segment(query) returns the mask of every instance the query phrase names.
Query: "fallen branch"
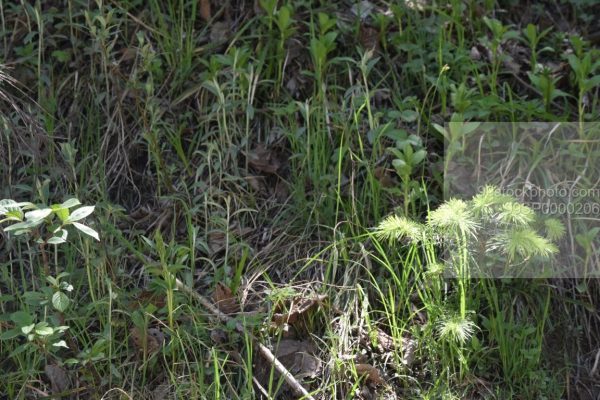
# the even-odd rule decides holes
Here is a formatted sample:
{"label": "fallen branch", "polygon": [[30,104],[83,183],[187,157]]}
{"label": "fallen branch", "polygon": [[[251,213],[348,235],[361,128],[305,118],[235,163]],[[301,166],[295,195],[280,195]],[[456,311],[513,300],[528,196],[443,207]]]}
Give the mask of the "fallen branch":
{"label": "fallen branch", "polygon": [[[265,346],[253,335],[249,332],[237,321],[235,328],[239,333],[248,335],[258,347],[259,353],[271,363],[297,395],[306,400],[316,400],[306,390],[274,355],[269,349]],[[222,321],[226,323],[233,321],[233,318],[223,313],[215,307],[211,301],[205,297],[199,294],[176,278],[176,285],[177,289],[193,297],[205,308],[212,314],[217,317]],[[127,248],[140,260],[146,264],[151,265],[156,265],[157,263],[131,245],[131,243],[125,239],[119,230],[115,229],[111,233],[115,235],[120,242]]]}
{"label": "fallen branch", "polygon": [[[235,325],[235,329],[240,333],[247,335],[250,337],[258,348],[260,353],[267,361],[273,365],[278,372],[282,375],[287,384],[294,390],[295,394],[307,400],[315,400],[307,391],[286,368],[273,354],[268,348],[261,343],[254,335],[249,332],[238,322]],[[223,313],[215,307],[211,301],[205,297],[199,294],[178,279],[176,279],[176,285],[179,290],[193,297],[205,308],[212,314],[220,319],[222,322],[227,323],[233,321],[233,318]]]}

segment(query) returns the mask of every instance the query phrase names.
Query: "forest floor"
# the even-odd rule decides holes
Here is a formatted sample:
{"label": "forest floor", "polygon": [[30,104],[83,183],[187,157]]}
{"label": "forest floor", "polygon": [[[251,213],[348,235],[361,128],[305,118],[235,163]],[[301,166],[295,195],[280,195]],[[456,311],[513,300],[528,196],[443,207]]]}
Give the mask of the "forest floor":
{"label": "forest floor", "polygon": [[[347,399],[597,399],[600,395],[600,287],[592,273],[600,263],[598,164],[600,100],[600,11],[593,0],[528,2],[475,0],[349,1],[68,0],[0,3],[0,199],[0,246],[0,398],[147,399]],[[453,178],[464,184],[487,170],[494,185],[506,184],[508,169],[552,185],[569,173],[589,194],[587,219],[544,219],[505,196],[446,201],[443,185]],[[548,145],[553,134],[514,136],[505,143],[525,143],[532,153],[516,152],[508,161],[464,156],[485,142],[468,144],[473,121],[575,123],[579,137],[555,148]],[[572,250],[576,264],[586,272],[578,277],[538,276],[533,279],[486,279],[444,275],[444,260],[467,266],[481,243],[508,265],[519,257],[548,265],[563,250]],[[452,170],[448,160],[460,153],[467,172]],[[494,236],[481,228],[490,224],[504,233]],[[521,228],[508,232],[505,221]]]}

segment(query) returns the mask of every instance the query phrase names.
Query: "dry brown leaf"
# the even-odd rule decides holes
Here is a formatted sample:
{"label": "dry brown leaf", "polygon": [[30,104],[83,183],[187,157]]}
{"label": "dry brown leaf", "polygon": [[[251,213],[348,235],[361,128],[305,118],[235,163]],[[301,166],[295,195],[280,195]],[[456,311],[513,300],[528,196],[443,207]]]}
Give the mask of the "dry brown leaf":
{"label": "dry brown leaf", "polygon": [[273,190],[273,193],[278,202],[283,203],[289,196],[289,192],[287,184],[285,181],[278,179]]}
{"label": "dry brown leaf", "polygon": [[154,291],[148,290],[142,290],[137,297],[137,302],[143,307],[149,304],[152,304],[159,309],[163,308],[166,304],[166,300],[164,294],[159,294]]}
{"label": "dry brown leaf", "polygon": [[263,144],[260,144],[254,149],[247,154],[246,154],[248,163],[250,166],[258,171],[270,174],[275,174],[281,166],[280,162],[272,151],[266,148]]}
{"label": "dry brown leaf", "polygon": [[210,0],[200,0],[200,8],[199,6],[200,17],[206,22],[208,22],[211,18],[211,7]]}
{"label": "dry brown leaf", "polygon": [[397,184],[395,180],[389,170],[384,167],[377,167],[373,172],[373,173],[375,177],[380,183],[383,187],[388,188],[396,186]]}
{"label": "dry brown leaf", "polygon": [[54,364],[47,364],[44,369],[44,371],[51,384],[52,392],[54,394],[56,394],[67,391],[70,388],[71,384],[69,377],[66,370],[61,366]]}
{"label": "dry brown leaf", "polygon": [[208,233],[208,247],[211,253],[217,253],[225,249],[227,242],[227,236],[225,232],[221,231],[216,231]]}
{"label": "dry brown leaf", "polygon": [[152,354],[157,352],[161,349],[163,345],[165,340],[165,336],[159,329],[155,328],[150,328],[145,331],[137,327],[133,327],[130,331],[130,339],[134,347],[141,353]]}
{"label": "dry brown leaf", "polygon": [[153,400],[162,400],[176,398],[176,396],[174,392],[175,390],[174,386],[170,384],[160,384],[156,386],[156,388],[152,391],[151,398]]}
{"label": "dry brown leaf", "polygon": [[359,28],[359,41],[363,48],[366,50],[378,51],[380,46],[379,43],[379,31],[372,27],[362,24],[361,24]]}
{"label": "dry brown leaf", "polygon": [[392,350],[394,347],[394,341],[393,337],[392,337],[385,332],[378,328],[376,328],[376,338],[378,347],[384,352],[388,352]]}
{"label": "dry brown leaf", "polygon": [[369,364],[356,364],[355,366],[356,372],[359,377],[366,376],[366,383],[369,384],[369,383],[377,385],[386,383],[381,377],[378,369],[373,366]]}
{"label": "dry brown leaf", "polygon": [[223,344],[228,342],[228,333],[221,329],[212,329],[210,335],[211,341],[212,339],[215,344]]}
{"label": "dry brown leaf", "polygon": [[218,282],[212,297],[216,307],[224,314],[233,314],[239,312],[240,308],[236,298],[229,287],[222,283]]}
{"label": "dry brown leaf", "polygon": [[415,357],[417,346],[417,341],[411,338],[403,338],[402,345],[402,358],[401,360],[404,365],[409,367],[413,364]]}
{"label": "dry brown leaf", "polygon": [[311,297],[300,299],[299,300],[295,299],[290,305],[290,310],[285,313],[274,313],[272,319],[273,323],[278,326],[285,324],[292,324],[303,314],[307,312],[316,306],[321,304],[327,297],[327,295],[316,295]]}
{"label": "dry brown leaf", "polygon": [[130,61],[136,58],[138,51],[136,48],[132,47],[128,47],[121,50],[121,58],[117,61],[120,63]]}
{"label": "dry brown leaf", "polygon": [[[214,231],[209,233],[208,234],[208,246],[211,253],[217,253],[225,249],[228,243],[228,237],[225,231]],[[241,228],[242,227],[231,226],[229,229],[229,238],[230,240],[236,237],[242,237],[250,233],[253,229],[249,227]]]}
{"label": "dry brown leaf", "polygon": [[251,175],[246,177],[246,181],[247,181],[249,185],[254,191],[259,192],[261,191],[263,187],[263,183],[261,177],[253,176]]}
{"label": "dry brown leaf", "polygon": [[409,337],[405,336],[400,339],[401,343],[394,342],[394,338],[379,328],[375,328],[370,334],[362,333],[360,338],[362,346],[371,347],[376,346],[376,350],[382,353],[396,352],[399,346],[402,355],[401,361],[403,365],[410,366],[414,362],[416,349],[417,349],[417,341]]}
{"label": "dry brown leaf", "polygon": [[297,379],[310,378],[316,377],[321,368],[321,360],[314,356],[316,349],[310,342],[290,339],[281,339],[275,351],[275,355],[279,360]]}
{"label": "dry brown leaf", "polygon": [[226,22],[216,22],[212,24],[212,28],[210,34],[211,42],[215,43],[220,44],[226,41],[230,34],[230,24]]}

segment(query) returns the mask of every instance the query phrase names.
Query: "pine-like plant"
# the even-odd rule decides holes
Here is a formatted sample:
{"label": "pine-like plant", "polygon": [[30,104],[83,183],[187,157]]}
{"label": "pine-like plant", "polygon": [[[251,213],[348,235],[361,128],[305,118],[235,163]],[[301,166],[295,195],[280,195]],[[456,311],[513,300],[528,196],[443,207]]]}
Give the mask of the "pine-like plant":
{"label": "pine-like plant", "polygon": [[[456,278],[459,301],[459,312],[455,314],[451,312],[437,323],[439,337],[449,343],[461,360],[461,349],[471,337],[476,328],[475,324],[469,318],[468,304],[469,296],[469,286],[473,277],[495,277],[518,276],[523,270],[536,263],[542,263],[550,259],[559,249],[552,242],[560,239],[566,233],[561,221],[552,218],[541,221],[532,209],[493,186],[485,186],[481,192],[469,200],[450,199],[428,214],[425,223],[417,222],[403,216],[390,215],[380,223],[374,232],[377,236],[392,243],[397,242],[413,245],[417,244],[422,252],[428,268],[439,270],[440,264],[444,265],[446,276]],[[542,235],[539,231],[544,231],[546,235]]]}

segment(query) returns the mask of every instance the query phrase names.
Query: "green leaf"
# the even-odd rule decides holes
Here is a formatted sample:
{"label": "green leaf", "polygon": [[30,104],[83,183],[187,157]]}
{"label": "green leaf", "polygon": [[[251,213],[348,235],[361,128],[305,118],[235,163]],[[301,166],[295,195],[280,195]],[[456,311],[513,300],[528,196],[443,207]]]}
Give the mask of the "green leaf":
{"label": "green leaf", "polygon": [[580,72],[581,66],[580,61],[574,54],[570,54],[567,58],[568,62],[575,73],[577,74]]}
{"label": "green leaf", "polygon": [[64,340],[61,340],[52,344],[53,347],[58,347],[69,348]]}
{"label": "green leaf", "polygon": [[34,203],[26,202],[17,202],[11,199],[2,199],[0,202],[0,215],[4,215],[9,211],[25,209],[31,209],[36,207],[32,204]]}
{"label": "green leaf", "polygon": [[67,238],[68,234],[67,230],[63,229],[60,229],[60,234],[55,235],[46,242],[49,244],[53,244],[57,245],[58,244],[65,243]]}
{"label": "green leaf", "polygon": [[25,326],[21,327],[21,332],[26,335],[28,334],[34,329],[35,325],[36,324],[32,324]]}
{"label": "green leaf", "polygon": [[53,286],[58,286],[59,284],[59,280],[56,278],[52,276],[49,276],[45,279]]}
{"label": "green leaf", "polygon": [[78,205],[82,205],[81,204],[79,200],[75,198],[72,198],[67,200],[60,205],[60,208],[71,208]]}
{"label": "green leaf", "polygon": [[10,317],[10,318],[16,325],[21,327],[24,326],[28,325],[32,323],[34,319],[33,316],[28,313],[24,311],[15,311],[17,312],[12,313]]}
{"label": "green leaf", "polygon": [[93,229],[85,225],[75,222],[73,222],[73,225],[79,230],[87,235],[91,236],[92,237],[98,241],[100,241],[98,233]]}
{"label": "green leaf", "polygon": [[61,312],[65,312],[68,308],[70,304],[70,300],[66,294],[60,291],[53,293],[52,299],[52,303],[55,309]]}
{"label": "green leaf", "polygon": [[[16,297],[10,294],[3,294],[5,295],[0,295],[0,302],[7,302],[14,301],[15,298]],[[1,318],[0,316],[0,320],[1,322]]]}
{"label": "green leaf", "polygon": [[66,222],[71,223],[82,219],[88,216],[94,211],[95,207],[96,206],[84,206],[74,210],[66,221]]}
{"label": "green leaf", "polygon": [[401,159],[395,159],[392,161],[392,165],[398,170],[400,170],[406,167],[407,165],[405,161]]}
{"label": "green leaf", "polygon": [[401,112],[400,117],[403,120],[407,122],[412,122],[416,121],[419,116],[419,113],[413,110],[405,110]]}
{"label": "green leaf", "polygon": [[450,136],[444,127],[436,123],[432,123],[432,125],[436,131],[437,131],[441,134],[448,140],[450,140]]}
{"label": "green leaf", "polygon": [[462,130],[463,135],[466,135],[472,132],[480,126],[480,122],[468,122],[463,125]]}
{"label": "green leaf", "polygon": [[39,326],[41,327],[36,327],[35,332],[37,335],[42,336],[48,336],[53,334],[54,333],[54,329],[52,327],[48,326]]}
{"label": "green leaf", "polygon": [[586,79],[584,82],[584,90],[587,91],[588,91],[599,85],[600,85],[600,75],[596,75],[589,79]]}
{"label": "green leaf", "polygon": [[20,345],[9,354],[8,358],[12,358],[26,351],[32,347],[27,343],[23,343],[25,344]]}
{"label": "green leaf", "polygon": [[282,32],[286,30],[289,26],[291,22],[291,8],[287,5],[282,7],[281,8],[278,12],[278,26],[279,28]]}
{"label": "green leaf", "polygon": [[68,52],[60,50],[55,50],[51,53],[52,57],[56,58],[59,62],[63,62],[64,63],[70,60],[70,55]]}
{"label": "green leaf", "polygon": [[70,214],[68,209],[66,208],[62,208],[59,206],[52,206],[52,208],[54,212],[62,222],[64,222],[68,219],[69,215]]}
{"label": "green leaf", "polygon": [[[29,230],[29,229],[41,224],[44,220],[40,220],[35,222],[33,221],[26,221],[14,224],[4,228],[4,231],[8,232],[12,231],[20,231]],[[15,235],[21,234],[16,232],[15,233]]]}
{"label": "green leaf", "polygon": [[529,23],[524,31],[525,35],[529,41],[532,46],[534,46],[537,42],[537,29],[535,25],[530,23]]}
{"label": "green leaf", "polygon": [[[25,303],[26,304],[36,306],[42,305],[43,301],[44,303],[45,298],[44,294],[41,293],[36,291],[28,291],[23,294],[23,299]],[[33,321],[33,319],[30,320]]]}
{"label": "green leaf", "polygon": [[10,211],[5,212],[6,218],[1,221],[0,222],[3,222],[8,220],[11,221],[22,221],[24,216],[23,212],[19,209],[14,209],[16,210],[10,210]]}
{"label": "green leaf", "polygon": [[50,215],[53,211],[51,208],[43,208],[45,209],[41,209],[32,211],[25,213],[25,218],[29,221],[36,222],[44,219]]}
{"label": "green leaf", "polygon": [[419,150],[413,154],[413,165],[419,164],[424,159],[426,155],[426,151],[424,150]]}
{"label": "green leaf", "polygon": [[395,141],[404,140],[408,137],[408,134],[406,130],[400,129],[393,129],[389,131],[384,132],[386,133],[383,135]]}
{"label": "green leaf", "polygon": [[21,334],[21,330],[17,328],[15,328],[4,332],[1,334],[0,335],[0,340],[7,340],[12,339],[19,336]]}

